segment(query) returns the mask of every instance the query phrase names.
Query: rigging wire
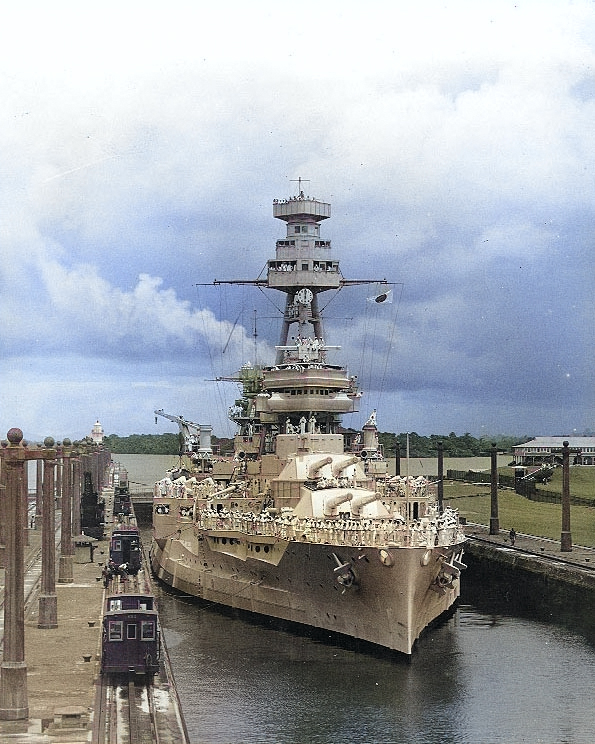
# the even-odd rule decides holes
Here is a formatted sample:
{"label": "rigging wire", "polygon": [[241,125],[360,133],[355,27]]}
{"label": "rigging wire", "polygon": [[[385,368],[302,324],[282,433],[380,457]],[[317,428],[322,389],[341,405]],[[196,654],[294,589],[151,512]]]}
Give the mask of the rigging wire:
{"label": "rigging wire", "polygon": [[[226,434],[229,427],[227,412],[228,406],[225,399],[225,394],[220,382],[216,380],[220,372],[216,367],[212,345],[210,341],[212,334],[212,329],[208,329],[206,325],[206,312],[201,312],[203,336],[209,361],[209,367],[211,371],[211,375],[215,382],[215,394],[214,398],[216,414],[221,427],[222,435]],[[218,347],[221,347],[223,327],[223,323],[217,323],[216,327],[218,334]],[[197,292],[198,304],[201,305],[200,292],[197,284]],[[221,299],[220,297],[219,317],[223,317],[221,313]]]}
{"label": "rigging wire", "polygon": [[388,372],[390,355],[393,347],[393,343],[397,328],[397,321],[404,289],[404,283],[399,283],[391,286],[398,286],[399,290],[397,298],[395,311],[390,321],[391,330],[383,368],[380,380],[379,390],[377,404],[378,402],[377,408],[381,408],[381,401],[385,392],[385,388]]}
{"label": "rigging wire", "polygon": [[[396,330],[397,319],[404,285],[400,283],[387,283],[390,288],[387,293],[386,285],[377,288],[375,296],[366,298],[366,309],[362,316],[363,324],[363,342],[361,347],[360,364],[360,385],[363,392],[374,390],[375,400],[369,404],[371,408],[381,409],[381,400],[386,390],[389,366]],[[395,305],[395,312],[387,314],[384,305],[393,304],[392,297],[388,299],[389,293],[393,292],[395,287],[400,287]],[[380,353],[384,347],[384,354]]]}
{"label": "rigging wire", "polygon": [[[258,285],[257,288],[263,295],[266,299],[278,312],[282,317],[284,313],[284,308],[279,308],[276,304],[272,299],[264,290],[269,288],[264,288]],[[276,317],[278,316],[273,316]]]}

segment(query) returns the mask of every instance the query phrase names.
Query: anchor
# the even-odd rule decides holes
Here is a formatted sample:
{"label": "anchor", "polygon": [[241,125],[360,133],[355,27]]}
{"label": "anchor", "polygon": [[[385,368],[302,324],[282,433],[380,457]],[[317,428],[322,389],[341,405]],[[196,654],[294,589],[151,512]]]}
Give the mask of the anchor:
{"label": "anchor", "polygon": [[333,570],[336,580],[343,588],[342,594],[344,594],[347,589],[357,584],[357,580],[350,563],[344,562],[334,553],[332,553],[337,565]]}
{"label": "anchor", "polygon": [[441,565],[440,570],[434,582],[430,585],[430,589],[441,595],[445,594],[447,589],[453,587],[453,581],[460,577],[461,570],[467,568],[466,564],[462,563],[462,551],[456,556],[453,554],[448,562],[447,557],[449,555],[440,550],[440,555]]}

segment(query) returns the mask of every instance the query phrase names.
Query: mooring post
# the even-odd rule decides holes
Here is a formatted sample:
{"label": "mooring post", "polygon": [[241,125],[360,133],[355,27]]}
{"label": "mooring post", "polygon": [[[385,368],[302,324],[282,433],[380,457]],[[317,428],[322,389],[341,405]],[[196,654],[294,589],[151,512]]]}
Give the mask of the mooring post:
{"label": "mooring post", "polygon": [[62,479],[62,502],[61,525],[61,548],[59,566],[59,572],[58,583],[71,583],[74,581],[73,572],[73,561],[74,549],[72,537],[72,471],[70,459],[71,449],[71,443],[69,439],[64,439],[62,449],[63,470]]}
{"label": "mooring post", "polygon": [[498,480],[497,457],[497,448],[495,443],[492,443],[491,452],[491,476],[490,480],[491,488],[491,508],[489,534],[492,535],[498,535],[500,529],[499,524],[498,501]]}
{"label": "mooring post", "polygon": [[398,439],[396,436],[395,441],[395,475],[400,475],[400,444]]}
{"label": "mooring post", "polygon": [[570,518],[570,457],[569,442],[564,440],[562,450],[562,519],[561,542],[561,551],[568,552],[572,551],[571,525]]}
{"label": "mooring post", "polygon": [[437,445],[438,457],[438,501],[439,511],[442,512],[443,510],[443,503],[444,491],[443,487],[444,475],[444,453],[443,442],[439,441]]}
{"label": "mooring post", "polygon": [[54,495],[55,479],[56,454],[53,438],[47,437],[44,442],[46,449],[44,453],[43,472],[42,533],[42,567],[38,617],[38,628],[48,629],[58,627],[57,616],[57,598],[55,584],[55,559],[56,555],[55,536],[55,499]]}

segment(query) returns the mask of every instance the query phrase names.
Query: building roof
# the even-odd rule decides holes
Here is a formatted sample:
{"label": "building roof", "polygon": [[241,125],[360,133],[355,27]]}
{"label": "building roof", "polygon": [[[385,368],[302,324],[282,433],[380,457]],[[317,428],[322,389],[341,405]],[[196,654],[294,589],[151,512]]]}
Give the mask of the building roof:
{"label": "building roof", "polygon": [[525,443],[513,446],[513,449],[524,448],[529,447],[547,449],[556,448],[562,449],[563,442],[568,441],[570,449],[574,449],[588,447],[595,447],[595,436],[544,436],[542,437],[537,437]]}

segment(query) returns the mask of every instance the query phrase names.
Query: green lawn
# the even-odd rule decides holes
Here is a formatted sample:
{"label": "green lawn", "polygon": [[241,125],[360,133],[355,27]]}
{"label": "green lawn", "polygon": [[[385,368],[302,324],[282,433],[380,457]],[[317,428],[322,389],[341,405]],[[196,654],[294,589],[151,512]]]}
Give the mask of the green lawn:
{"label": "green lawn", "polygon": [[[499,515],[500,528],[507,530],[514,527],[517,532],[552,538],[559,540],[561,531],[561,505],[530,501],[510,490],[498,489]],[[570,468],[570,492],[572,496],[593,499],[594,507],[571,506],[571,530],[573,544],[595,547],[595,471],[595,467],[576,466]],[[490,518],[490,486],[486,486],[455,481],[444,481],[444,500],[458,510],[467,521],[488,525]],[[557,467],[547,485],[541,485],[539,489],[562,493],[562,467]],[[510,475],[514,473],[513,468],[499,468],[500,473]]]}
{"label": "green lawn", "polygon": [[[529,501],[509,490],[498,490],[498,512],[500,528],[507,530],[513,527],[518,532],[552,538],[559,540],[561,531],[561,505]],[[460,515],[464,517],[470,522],[489,525],[491,502],[489,488],[470,484],[447,482],[444,486],[444,501],[459,510]],[[595,547],[595,507],[571,506],[571,532],[573,544]]]}
{"label": "green lawn", "polygon": [[[570,492],[572,496],[587,498],[592,499],[595,503],[595,467],[577,466],[570,468]],[[554,471],[552,478],[547,485],[542,486],[543,489],[562,493],[562,468],[558,467]]]}
{"label": "green lawn", "polygon": [[[570,466],[570,491],[572,496],[592,499],[595,503],[595,467],[591,466]],[[538,490],[544,490],[556,492],[561,494],[562,490],[562,467],[555,467],[552,477],[546,485],[538,484]],[[514,469],[510,467],[499,468],[499,472],[505,475],[514,476]]]}

